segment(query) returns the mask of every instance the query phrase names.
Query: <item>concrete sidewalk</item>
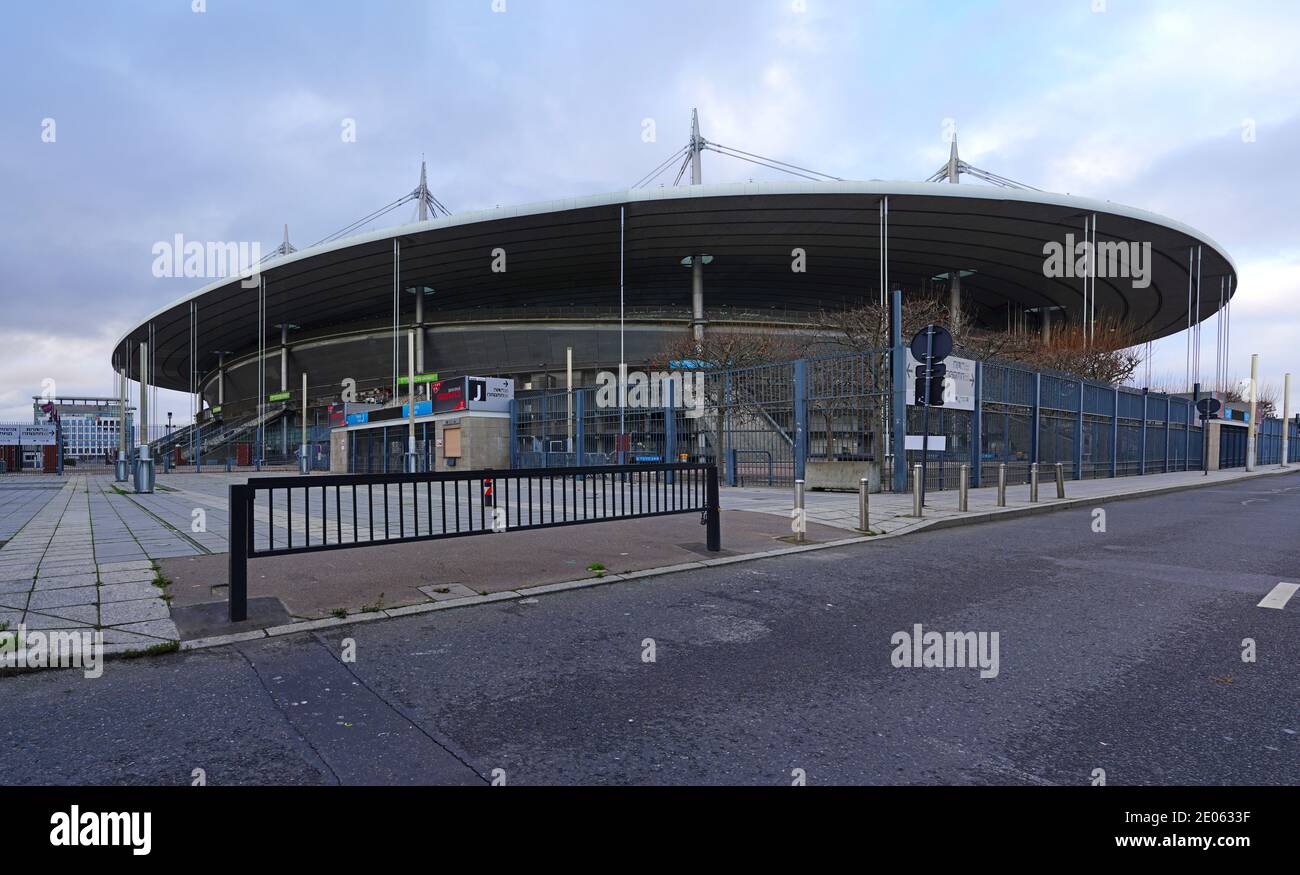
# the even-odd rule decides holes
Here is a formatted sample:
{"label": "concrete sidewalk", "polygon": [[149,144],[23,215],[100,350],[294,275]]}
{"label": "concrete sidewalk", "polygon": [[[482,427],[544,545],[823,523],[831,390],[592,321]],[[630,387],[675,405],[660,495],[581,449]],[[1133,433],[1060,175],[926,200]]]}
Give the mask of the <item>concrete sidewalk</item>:
{"label": "concrete sidewalk", "polygon": [[[175,554],[176,546],[169,537],[158,538],[133,515],[133,507],[109,499],[93,477],[39,478],[20,474],[0,480],[0,508],[11,529],[0,547],[0,624],[13,633],[21,625],[30,630],[55,631],[102,630],[108,653],[147,649],[180,640],[162,590],[154,585],[154,558]],[[20,518],[14,508],[21,509],[26,518]]]}
{"label": "concrete sidewalk", "polygon": [[[1205,474],[1199,471],[1077,481],[1066,480],[1064,500],[1057,498],[1054,472],[1048,467],[1039,487],[1039,503],[1029,502],[1029,485],[1007,486],[1007,507],[997,507],[995,486],[969,490],[969,511],[958,511],[958,494],[956,490],[927,493],[923,519],[913,516],[913,495],[885,493],[870,495],[869,525],[873,532],[894,535],[924,528],[974,522],[1121,499],[1155,495],[1173,491],[1219,485],[1251,478],[1300,471],[1300,467],[1280,468],[1275,466],[1249,473],[1242,470],[1218,471]],[[805,502],[807,522],[856,532],[859,524],[858,495],[850,493],[806,492]],[[789,517],[793,502],[793,489],[758,487],[722,491],[723,508]]]}

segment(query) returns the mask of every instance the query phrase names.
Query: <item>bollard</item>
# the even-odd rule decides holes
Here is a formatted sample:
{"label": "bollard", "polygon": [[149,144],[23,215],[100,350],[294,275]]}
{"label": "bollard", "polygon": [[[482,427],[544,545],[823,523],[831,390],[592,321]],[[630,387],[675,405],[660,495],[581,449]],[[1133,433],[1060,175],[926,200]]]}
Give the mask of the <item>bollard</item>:
{"label": "bollard", "polygon": [[1030,467],[1030,492],[1029,501],[1032,503],[1037,503],[1039,499],[1038,486],[1039,488],[1039,467],[1038,463],[1032,463]]}
{"label": "bollard", "polygon": [[860,521],[859,530],[863,532],[869,532],[869,482],[867,478],[861,478],[859,492],[859,515]]}
{"label": "bollard", "polygon": [[967,512],[969,504],[969,466],[964,464],[960,468],[959,495],[959,512]]}
{"label": "bollard", "polygon": [[156,475],[155,460],[149,456],[149,447],[146,445],[141,447],[140,456],[137,460],[134,475],[134,486],[136,494],[150,494],[154,492]]}
{"label": "bollard", "polygon": [[920,464],[915,464],[913,468],[913,516],[917,518],[923,518],[922,489],[922,468]]}
{"label": "bollard", "polygon": [[1057,499],[1063,499],[1066,497],[1065,492],[1065,484],[1063,463],[1057,462],[1055,467],[1057,494]]}
{"label": "bollard", "polygon": [[1006,493],[1007,481],[1007,467],[1005,463],[999,465],[998,473],[997,494],[997,506],[1002,507],[1007,507]]}
{"label": "bollard", "polygon": [[804,542],[806,525],[805,506],[805,481],[799,478],[795,483],[794,506],[794,524],[796,540],[799,544]]}

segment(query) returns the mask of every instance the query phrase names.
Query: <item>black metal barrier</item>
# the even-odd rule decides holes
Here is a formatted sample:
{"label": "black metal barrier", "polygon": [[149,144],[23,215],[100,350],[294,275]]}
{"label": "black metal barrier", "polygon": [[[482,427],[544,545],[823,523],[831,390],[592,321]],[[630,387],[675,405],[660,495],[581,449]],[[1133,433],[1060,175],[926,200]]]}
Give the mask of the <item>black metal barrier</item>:
{"label": "black metal barrier", "polygon": [[247,564],[249,559],[518,531],[699,512],[706,529],[707,550],[721,550],[718,472],[713,464],[664,464],[402,474],[375,474],[254,478],[245,484],[229,486],[229,615],[232,623],[247,619]]}

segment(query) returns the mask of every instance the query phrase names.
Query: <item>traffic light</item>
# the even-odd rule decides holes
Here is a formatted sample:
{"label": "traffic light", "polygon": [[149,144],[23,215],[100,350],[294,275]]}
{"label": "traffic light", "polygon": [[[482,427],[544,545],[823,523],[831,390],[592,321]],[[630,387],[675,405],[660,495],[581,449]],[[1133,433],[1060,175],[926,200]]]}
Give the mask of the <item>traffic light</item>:
{"label": "traffic light", "polygon": [[[938,363],[927,369],[925,365],[918,365],[916,369],[915,404],[919,406],[933,406],[942,407],[944,403],[944,383],[946,375],[946,364]],[[929,391],[927,400],[926,384],[927,370],[929,377]]]}

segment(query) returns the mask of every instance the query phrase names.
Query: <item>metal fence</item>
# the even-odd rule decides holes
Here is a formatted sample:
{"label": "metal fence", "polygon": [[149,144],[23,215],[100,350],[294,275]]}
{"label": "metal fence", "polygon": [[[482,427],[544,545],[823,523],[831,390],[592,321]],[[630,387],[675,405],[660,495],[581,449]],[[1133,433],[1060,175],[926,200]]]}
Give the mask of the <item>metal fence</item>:
{"label": "metal fence", "polygon": [[1286,421],[1268,418],[1261,420],[1257,437],[1257,463],[1263,465],[1281,464],[1283,427],[1288,430],[1288,464],[1300,462],[1300,416]]}
{"label": "metal fence", "polygon": [[553,466],[691,461],[717,465],[729,485],[789,485],[803,474],[807,460],[874,460],[882,450],[881,436],[888,401],[885,353],[877,352],[736,368],[654,373],[631,379],[624,407],[608,388],[586,387],[574,390],[525,392],[515,399],[512,415],[512,468]]}
{"label": "metal fence", "polygon": [[229,608],[231,621],[247,620],[247,564],[249,559],[492,534],[699,512],[706,529],[706,549],[721,551],[717,469],[712,465],[672,464],[554,468],[507,472],[477,471],[446,473],[339,475],[307,479],[299,477],[257,478],[229,487]]}
{"label": "metal fence", "polygon": [[[511,414],[512,468],[660,463],[671,460],[715,464],[728,485],[787,485],[804,476],[809,461],[878,462],[885,491],[895,489],[891,410],[902,392],[891,377],[888,351],[872,351],[741,368],[650,375],[648,384],[632,389],[622,408],[606,386],[520,393]],[[972,486],[984,485],[985,470],[1005,463],[1010,484],[1027,483],[1030,463],[1061,464],[1072,479],[1108,478],[1197,469],[1202,465],[1203,433],[1193,400],[988,361],[976,363],[973,409],[931,408],[930,435],[944,438],[944,450],[931,450],[927,462],[928,490],[956,489],[961,465],[968,466]],[[1260,423],[1259,464],[1280,462],[1282,423],[1272,419]],[[908,404],[905,420],[907,435],[920,435],[924,410]],[[922,451],[905,450],[906,489]],[[1300,455],[1300,441],[1293,439],[1291,456]]]}

